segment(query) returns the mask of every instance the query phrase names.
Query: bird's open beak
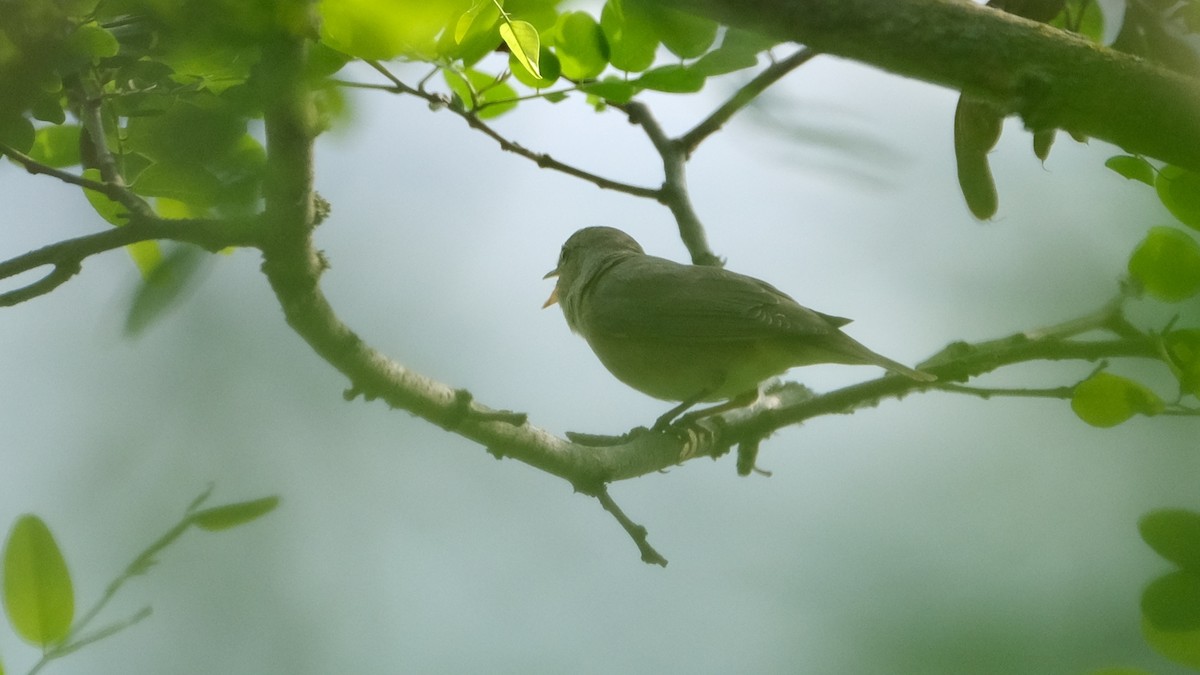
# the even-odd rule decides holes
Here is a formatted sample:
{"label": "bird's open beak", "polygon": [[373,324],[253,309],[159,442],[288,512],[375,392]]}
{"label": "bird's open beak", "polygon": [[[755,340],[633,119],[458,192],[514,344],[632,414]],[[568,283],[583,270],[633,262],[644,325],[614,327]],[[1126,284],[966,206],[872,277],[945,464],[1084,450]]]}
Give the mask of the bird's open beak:
{"label": "bird's open beak", "polygon": [[[558,294],[557,283],[550,295],[541,308],[546,308],[558,302]],[[559,272],[557,267],[546,274],[542,279],[547,279],[558,276]]]}

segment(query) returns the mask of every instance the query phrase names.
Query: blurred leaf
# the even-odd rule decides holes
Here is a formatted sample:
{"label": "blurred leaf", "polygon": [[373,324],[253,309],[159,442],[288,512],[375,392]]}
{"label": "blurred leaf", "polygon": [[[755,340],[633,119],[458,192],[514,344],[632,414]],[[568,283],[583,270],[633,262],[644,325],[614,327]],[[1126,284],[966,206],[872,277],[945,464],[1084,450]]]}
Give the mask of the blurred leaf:
{"label": "blurred leaf", "polygon": [[471,5],[470,1],[429,0],[421,2],[381,2],[377,0],[321,0],[320,5],[322,39],[336,50],[363,59],[386,60],[401,56],[433,61],[441,55],[438,39],[444,32],[447,38],[447,44],[457,46],[453,39],[455,31],[447,28],[456,26],[459,18]]}
{"label": "blurred leaf", "polygon": [[579,81],[593,79],[601,74],[608,65],[609,47],[603,31],[598,23],[585,12],[571,12],[562,15],[556,27],[555,52],[560,61],[562,75],[572,80]]}
{"label": "blurred leaf", "polygon": [[1161,399],[1145,386],[1131,380],[1105,372],[1100,372],[1079,383],[1075,388],[1071,402],[1072,408],[1079,418],[1090,425],[1103,428],[1115,426],[1129,419],[1135,414],[1154,415],[1162,411],[1164,405]]}
{"label": "blurred leaf", "polygon": [[515,58],[528,73],[539,79],[542,77],[539,65],[540,51],[541,47],[538,32],[532,25],[524,21],[511,21],[500,25],[499,29],[500,35],[510,50],[511,56]]}
{"label": "blurred leaf", "polygon": [[614,104],[628,103],[641,88],[634,83],[617,78],[607,78],[601,81],[591,82],[580,86],[581,90],[588,94],[596,96]]}
{"label": "blurred leaf", "polygon": [[275,509],[280,501],[278,496],[270,496],[254,500],[215,507],[195,512],[190,518],[192,523],[201,528],[210,531],[217,531],[232,528],[250,522],[263,516]]}
{"label": "blurred leaf", "polygon": [[63,168],[80,164],[80,127],[76,125],[55,125],[41,128],[36,131],[34,143],[29,153],[32,158],[42,163],[55,168]]}
{"label": "blurred leaf", "polygon": [[759,54],[779,44],[779,40],[762,34],[737,28],[730,27],[726,29],[721,42],[721,49],[732,51],[739,51],[751,54]]}
{"label": "blurred leaf", "polygon": [[659,42],[653,18],[640,3],[621,0],[608,0],[602,10],[600,23],[609,46],[609,59],[614,67],[629,72],[641,72],[650,67],[654,61]]}
{"label": "blurred leaf", "polygon": [[730,49],[723,46],[706,54],[690,66],[695,72],[708,76],[717,76],[756,66],[759,61],[756,53],[738,49]]}
{"label": "blurred leaf", "polygon": [[705,76],[686,66],[674,65],[667,65],[647,71],[634,81],[640,87],[653,90],[672,93],[693,93],[702,90],[705,82]]}
{"label": "blurred leaf", "polygon": [[1111,47],[1115,49],[1143,57],[1177,71],[1195,76],[1200,72],[1200,59],[1186,38],[1166,13],[1175,2],[1161,3],[1157,6],[1148,2],[1125,2],[1121,28]]}
{"label": "blurred leaf", "polygon": [[1144,541],[1158,554],[1169,561],[1194,574],[1200,574],[1200,513],[1182,509],[1158,509],[1145,514],[1138,522],[1139,532]]}
{"label": "blurred leaf", "polygon": [[31,115],[34,119],[56,125],[60,125],[65,122],[66,114],[63,108],[63,97],[57,92],[47,92],[34,99],[30,109]]}
{"label": "blurred leaf", "polygon": [[74,602],[73,587],[65,561],[52,535],[42,520],[35,515],[25,514],[18,519],[9,534],[4,553],[4,606],[14,631],[26,641],[44,648],[62,641],[68,635],[73,618]]}
{"label": "blurred leaf", "polygon": [[1128,271],[1151,296],[1166,302],[1178,302],[1193,296],[1200,290],[1200,248],[1192,237],[1177,228],[1160,226],[1151,229],[1146,237],[1134,250],[1128,264]]}
{"label": "blurred leaf", "polygon": [[1143,616],[1141,626],[1143,635],[1148,643],[1155,651],[1169,659],[1194,669],[1200,669],[1200,630],[1182,632],[1166,631],[1154,625],[1147,617]]}
{"label": "blurred leaf", "polygon": [[6,117],[0,115],[0,142],[5,144],[22,153],[28,153],[32,148],[35,138],[35,131],[31,121],[20,115]]}
{"label": "blurred leaf", "polygon": [[178,99],[159,115],[133,118],[128,123],[124,144],[126,150],[141,153],[154,160],[197,166],[228,155],[246,133],[247,120],[227,101],[208,92],[203,92],[185,99]]}
{"label": "blurred leaf", "polygon": [[1087,672],[1087,675],[1154,675],[1154,674],[1139,668],[1127,667],[1107,667]]}
{"label": "blurred leaf", "polygon": [[1184,632],[1200,630],[1200,576],[1185,570],[1179,570],[1160,577],[1151,582],[1143,592],[1141,604],[1143,616],[1155,627],[1167,632]]}
{"label": "blurred leaf", "polygon": [[[1103,9],[1096,0],[1068,0],[1065,4],[1065,12],[1056,12],[1054,18],[1038,18],[1034,20],[1049,22],[1053,26],[1080,34],[1097,43],[1102,42],[1104,34],[1104,20]],[[1058,9],[1062,9],[1064,4],[1061,0],[1057,0]]]}
{"label": "blurred leaf", "polygon": [[667,49],[681,58],[689,59],[701,56],[714,44],[719,26],[715,21],[672,9],[652,5],[648,7],[654,22],[654,27],[660,40]]}
{"label": "blurred leaf", "polygon": [[315,79],[332,76],[348,63],[353,60],[351,56],[336,50],[325,43],[319,41],[314,43],[308,54],[308,61],[306,65],[306,73],[308,77]]}
{"label": "blurred leaf", "polygon": [[1163,346],[1174,372],[1180,383],[1181,392],[1200,397],[1200,330],[1194,329],[1183,329],[1172,331],[1163,337]]}
{"label": "blurred leaf", "polygon": [[181,302],[189,292],[194,290],[202,278],[200,273],[210,258],[208,253],[198,247],[184,244],[172,247],[156,266],[142,279],[131,300],[124,327],[125,336],[135,337]]}
{"label": "blurred leaf", "polygon": [[173,163],[155,162],[142,171],[131,187],[141,196],[166,197],[187,203],[199,210],[213,206],[221,196],[223,187],[220,181],[204,167],[189,163]]}
{"label": "blurred leaf", "polygon": [[495,16],[490,19],[489,27],[499,16],[499,9],[493,0],[476,0],[468,10],[460,16],[455,26],[454,35],[455,41],[461,43],[467,35],[476,19],[486,9],[490,8],[495,10]]}
{"label": "blurred leaf", "polygon": [[1117,155],[1107,159],[1104,165],[1127,179],[1139,181],[1152,186],[1155,182],[1155,172],[1153,166],[1143,158],[1129,155]]}
{"label": "blurred leaf", "polygon": [[523,84],[535,89],[544,89],[554,84],[558,79],[561,73],[561,66],[558,58],[548,47],[542,46],[539,58],[539,67],[540,77],[535,77],[524,68],[512,53],[510,54],[509,67],[515,78]]}
{"label": "blurred leaf", "polygon": [[1176,218],[1193,229],[1200,229],[1200,174],[1172,165],[1166,165],[1158,174],[1155,183],[1156,190],[1161,201]]}
{"label": "blurred leaf", "polygon": [[64,57],[71,60],[77,60],[85,64],[93,63],[101,59],[116,56],[120,48],[118,41],[112,33],[93,22],[80,25],[67,39],[64,45]]}
{"label": "blurred leaf", "polygon": [[[121,226],[127,223],[128,211],[122,204],[111,199],[106,194],[84,188],[85,196],[90,204],[101,217],[112,225]],[[99,169],[89,168],[84,171],[82,177],[93,181],[104,182]]]}

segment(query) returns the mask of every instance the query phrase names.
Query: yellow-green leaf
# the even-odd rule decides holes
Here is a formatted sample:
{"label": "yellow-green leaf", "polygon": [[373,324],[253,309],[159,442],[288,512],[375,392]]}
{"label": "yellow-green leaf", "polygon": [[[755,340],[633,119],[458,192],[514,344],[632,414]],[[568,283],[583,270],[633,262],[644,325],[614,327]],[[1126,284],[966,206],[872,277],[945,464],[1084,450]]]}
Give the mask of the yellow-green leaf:
{"label": "yellow-green leaf", "polygon": [[279,496],[271,496],[207,509],[192,514],[191,519],[193,524],[205,530],[214,531],[227,529],[238,526],[256,519],[268,513],[276,508],[279,502]]}
{"label": "yellow-green leaf", "polygon": [[1182,631],[1178,632],[1165,630],[1155,626],[1149,618],[1143,617],[1141,626],[1143,635],[1149,645],[1157,652],[1165,657],[1194,669],[1200,669],[1200,630]]}
{"label": "yellow-green leaf", "polygon": [[[111,199],[103,193],[85,188],[84,192],[88,201],[100,216],[112,225],[121,226],[126,224],[129,212],[122,204]],[[82,173],[83,177],[96,182],[104,182],[99,169],[89,168]]]}
{"label": "yellow-green leaf", "polygon": [[42,520],[35,515],[25,514],[18,519],[9,534],[4,553],[4,607],[14,631],[24,639],[43,648],[60,642],[68,635],[73,618],[74,606],[73,587],[65,561],[52,535]]}
{"label": "yellow-green leaf", "polygon": [[1155,415],[1163,410],[1165,404],[1155,393],[1139,383],[1110,373],[1099,372],[1075,386],[1071,402],[1072,408],[1079,418],[1090,425],[1103,428],[1115,426],[1127,420],[1136,414]]}
{"label": "yellow-green leaf", "polygon": [[495,6],[494,0],[476,0],[472,6],[457,21],[454,33],[455,43],[461,43],[471,28],[474,21],[486,7]]}
{"label": "yellow-green leaf", "polygon": [[1200,245],[1184,231],[1171,227],[1159,226],[1151,229],[1146,237],[1133,252],[1128,263],[1128,271],[1151,296],[1166,302],[1178,302],[1191,297],[1200,291]]}
{"label": "yellow-green leaf", "polygon": [[537,29],[531,24],[525,21],[517,20],[501,24],[499,30],[501,37],[508,46],[512,54],[530,74],[540,79],[541,75],[539,64],[540,48],[540,40]]}

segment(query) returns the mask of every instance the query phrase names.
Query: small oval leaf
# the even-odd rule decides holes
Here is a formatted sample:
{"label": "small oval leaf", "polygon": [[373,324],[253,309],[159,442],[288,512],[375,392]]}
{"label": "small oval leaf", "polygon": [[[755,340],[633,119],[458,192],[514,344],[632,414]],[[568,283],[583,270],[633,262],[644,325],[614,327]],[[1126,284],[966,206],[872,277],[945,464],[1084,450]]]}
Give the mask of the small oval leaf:
{"label": "small oval leaf", "polygon": [[1128,271],[1151,296],[1166,302],[1178,302],[1191,297],[1200,291],[1200,247],[1193,238],[1183,231],[1172,227],[1159,226],[1151,229],[1146,237],[1134,250],[1128,264]]}
{"label": "small oval leaf", "polygon": [[1141,518],[1138,524],[1139,533],[1145,542],[1158,554],[1186,570],[1200,574],[1200,513],[1181,509],[1159,509],[1148,513]]}
{"label": "small oval leaf", "polygon": [[44,648],[62,641],[69,633],[74,611],[73,587],[65,561],[52,535],[42,520],[35,515],[25,514],[18,519],[9,534],[4,551],[4,607],[14,631],[28,642]]}
{"label": "small oval leaf", "polygon": [[1182,632],[1200,630],[1200,576],[1180,570],[1162,576],[1151,582],[1143,592],[1141,604],[1143,616],[1156,627],[1162,630],[1172,632]]}
{"label": "small oval leaf", "polygon": [[252,521],[272,511],[278,506],[279,496],[270,496],[250,501],[237,503],[201,510],[191,515],[191,522],[200,528],[210,531],[217,531],[232,528]]}
{"label": "small oval leaf", "polygon": [[1200,229],[1200,174],[1172,165],[1167,165],[1158,173],[1155,183],[1156,190],[1161,201],[1176,218],[1186,225],[1194,229]]}
{"label": "small oval leaf", "polygon": [[1090,425],[1103,428],[1115,426],[1124,422],[1136,414],[1154,415],[1162,411],[1164,405],[1161,399],[1149,389],[1139,383],[1110,373],[1100,372],[1079,383],[1075,388],[1071,402],[1071,407],[1078,417]]}
{"label": "small oval leaf", "polygon": [[608,64],[609,54],[609,47],[600,25],[586,12],[578,11],[561,15],[556,28],[555,52],[560,61],[562,74],[566,77],[576,81],[593,79],[601,74]]}
{"label": "small oval leaf", "polygon": [[499,30],[501,37],[508,46],[513,57],[517,59],[527,72],[539,79],[542,77],[539,62],[541,46],[538,32],[533,25],[525,21],[520,20],[501,24]]}
{"label": "small oval leaf", "polygon": [[1155,171],[1152,165],[1143,158],[1129,155],[1118,155],[1109,158],[1105,163],[1106,167],[1114,171],[1127,179],[1139,181],[1152,186],[1155,182]]}

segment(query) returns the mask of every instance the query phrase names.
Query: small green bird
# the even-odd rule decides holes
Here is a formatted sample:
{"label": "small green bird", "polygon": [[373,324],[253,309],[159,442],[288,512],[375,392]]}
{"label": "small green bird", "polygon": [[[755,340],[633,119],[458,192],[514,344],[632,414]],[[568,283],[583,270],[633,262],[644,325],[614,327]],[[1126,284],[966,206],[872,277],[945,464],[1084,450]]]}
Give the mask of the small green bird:
{"label": "small green bird", "polygon": [[937,378],[877,354],[838,329],[851,320],[810,310],[764,281],[716,267],[681,264],[647,254],[630,235],[611,227],[588,227],[575,232],[563,245],[557,266],[544,277],[559,277],[543,308],[559,302],[570,330],[582,335],[605,367],[620,381],[654,398],[682,402],[659,419],[654,428],[661,429],[677,416],[700,401],[729,401],[692,415],[710,414],[754,402],[761,382],[796,366],[829,363],[876,365],[924,383]]}

